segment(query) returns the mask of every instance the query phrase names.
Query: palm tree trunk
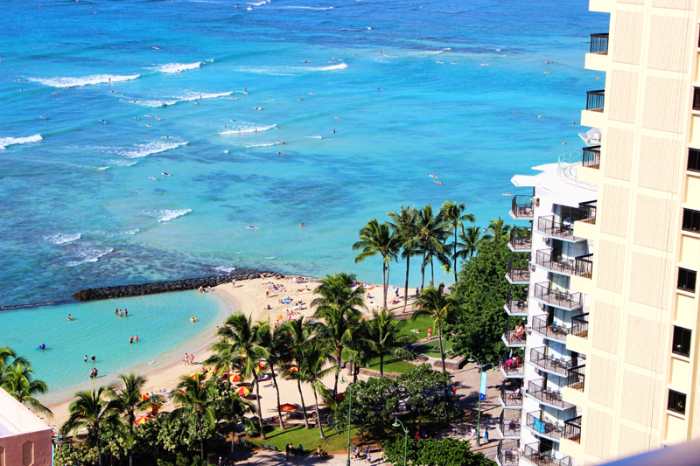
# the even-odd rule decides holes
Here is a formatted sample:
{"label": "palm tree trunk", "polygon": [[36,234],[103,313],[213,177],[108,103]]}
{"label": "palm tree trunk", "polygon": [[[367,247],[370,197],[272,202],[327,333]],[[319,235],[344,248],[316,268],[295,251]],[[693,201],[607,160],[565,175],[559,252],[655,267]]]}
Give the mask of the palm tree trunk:
{"label": "palm tree trunk", "polygon": [[303,414],[304,416],[305,429],[309,430],[308,418],[307,416],[305,404],[301,387],[300,380],[297,379],[298,384],[298,388],[301,400]]}
{"label": "palm tree trunk", "polygon": [[455,284],[457,283],[457,279],[458,271],[457,272],[458,263],[457,265],[458,257],[457,245],[458,241],[457,233],[457,229],[455,226],[455,235],[454,248],[453,263],[453,267],[455,280]]}
{"label": "palm tree trunk", "polygon": [[95,426],[96,446],[98,461],[99,466],[102,466],[102,458],[100,450],[99,439],[99,424],[96,423]]}
{"label": "palm tree trunk", "polygon": [[197,417],[198,431],[200,439],[200,457],[202,461],[203,462],[205,458],[204,455],[204,442],[202,429],[201,422],[201,415],[198,415]]}
{"label": "palm tree trunk", "polygon": [[316,403],[316,412],[317,422],[320,433],[320,437],[323,441],[324,440],[326,439],[321,423],[318,400],[316,391],[315,389],[313,390]]}
{"label": "palm tree trunk", "polygon": [[384,308],[388,310],[387,304],[388,290],[390,278],[390,266],[388,263],[386,266],[386,285],[384,289]]}
{"label": "palm tree trunk", "polygon": [[280,399],[279,388],[276,382],[276,376],[273,365],[271,364],[270,363],[271,374],[273,379],[273,383],[276,389],[277,401],[278,410],[279,424],[281,430],[285,430],[285,427],[282,418],[281,410],[280,405]]}
{"label": "palm tree trunk", "polygon": [[380,353],[380,377],[383,377],[383,370],[384,356],[384,352]]}
{"label": "palm tree trunk", "polygon": [[426,254],[424,250],[423,255],[423,260],[421,266],[421,287],[420,291],[422,292],[424,290],[425,272],[426,258]]}
{"label": "palm tree trunk", "polygon": [[407,265],[406,274],[404,304],[403,313],[407,312],[406,311],[408,295],[409,272],[410,266],[410,257],[411,256],[407,257]]}
{"label": "palm tree trunk", "polygon": [[387,274],[387,265],[382,262],[383,266],[383,282],[384,302],[384,308],[386,308],[387,298],[387,280],[386,282]]}
{"label": "palm tree trunk", "polygon": [[[231,449],[230,458],[232,461],[234,454],[235,434],[235,430],[233,430],[231,432]],[[235,429],[235,425],[234,428]]]}
{"label": "palm tree trunk", "polygon": [[[442,366],[443,372],[446,372],[445,357],[444,353],[442,336],[441,329],[441,322],[438,321],[437,325],[438,329],[438,333],[440,345],[440,350],[442,362]],[[445,400],[448,404],[448,408],[449,408],[449,396],[447,382],[444,387]],[[446,422],[449,418],[449,410],[450,409],[446,409],[445,416]]]}
{"label": "palm tree trunk", "polygon": [[[128,417],[129,427],[131,439],[133,439],[133,430],[134,420],[135,416],[134,415],[133,410],[129,410],[130,416]],[[132,449],[130,446],[128,450],[129,462],[129,466],[133,466],[133,456]]]}
{"label": "palm tree trunk", "polygon": [[342,347],[339,346],[338,349],[336,357],[337,359],[336,364],[337,362],[336,369],[335,379],[334,386],[334,390],[333,392],[337,399],[338,391],[338,383],[341,369],[342,355]]}
{"label": "palm tree trunk", "polygon": [[256,391],[256,399],[258,407],[259,425],[260,425],[261,437],[264,441],[266,439],[264,431],[264,423],[262,415],[260,399],[259,392],[259,386],[258,379],[257,375],[253,369],[254,380]]}
{"label": "palm tree trunk", "polygon": [[434,286],[434,268],[433,259],[432,255],[430,259],[431,271],[431,286],[435,287]]}

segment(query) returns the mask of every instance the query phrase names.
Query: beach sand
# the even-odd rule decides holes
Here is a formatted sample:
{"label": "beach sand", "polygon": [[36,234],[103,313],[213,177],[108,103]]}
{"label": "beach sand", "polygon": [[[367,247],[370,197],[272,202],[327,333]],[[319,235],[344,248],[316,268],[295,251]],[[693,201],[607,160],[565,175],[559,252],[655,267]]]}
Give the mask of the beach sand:
{"label": "beach sand", "polygon": [[[302,301],[302,309],[292,317],[297,318],[301,315],[309,318],[315,312],[309,305],[315,296],[313,292],[318,285],[316,279],[286,275],[284,279],[261,278],[237,282],[235,288],[229,283],[212,288],[212,292],[227,302],[232,311],[239,311],[252,316],[254,321],[269,321],[273,325],[278,320],[285,320],[289,306],[282,304],[278,301],[284,297],[291,297],[294,302]],[[195,353],[195,365],[184,365],[183,360],[184,354],[172,356],[157,368],[152,369],[141,367],[122,371],[126,374],[133,372],[145,376],[148,380],[143,393],[159,392],[173,389],[178,383],[180,378],[202,370],[200,363],[211,355],[211,351],[203,349]],[[276,392],[270,381],[260,383],[260,394],[263,417],[269,417],[277,414],[277,403]],[[281,403],[295,404],[301,406],[301,400],[296,382],[277,377]],[[370,317],[372,311],[381,309],[383,298],[383,287],[379,285],[366,284],[367,294],[365,301],[367,308],[362,310],[366,317]],[[44,419],[48,424],[59,428],[68,418],[68,409],[71,399],[66,397],[48,404],[55,416],[51,419]],[[310,385],[302,384],[302,390],[304,401],[307,407],[316,404]],[[352,378],[346,371],[342,371],[339,383],[339,392],[343,392]],[[403,287],[399,287],[400,304],[389,304],[389,309],[401,315],[403,308]],[[334,374],[332,373],[322,380],[327,387],[333,389]],[[284,286],[285,291],[272,291],[270,283]],[[210,343],[216,341],[214,334],[217,326],[212,326]],[[396,290],[390,286],[389,301],[395,297]],[[170,411],[175,407],[168,402],[161,410]],[[412,299],[408,300],[407,314],[412,311]],[[75,387],[73,392],[90,388],[86,386]],[[409,288],[409,297],[415,292],[415,288]],[[307,283],[297,283],[293,280],[303,279]]]}

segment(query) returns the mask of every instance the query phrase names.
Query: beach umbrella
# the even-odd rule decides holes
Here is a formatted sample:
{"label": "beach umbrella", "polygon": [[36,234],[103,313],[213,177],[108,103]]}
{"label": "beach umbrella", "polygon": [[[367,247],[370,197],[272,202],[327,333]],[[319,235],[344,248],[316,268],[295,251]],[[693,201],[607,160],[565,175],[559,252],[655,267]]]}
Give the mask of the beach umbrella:
{"label": "beach umbrella", "polygon": [[298,372],[298,368],[296,367],[291,367],[287,370],[290,372]]}
{"label": "beach umbrella", "polygon": [[246,395],[250,394],[250,389],[246,387],[239,387],[236,391],[237,394],[245,396]]}
{"label": "beach umbrella", "polygon": [[283,404],[281,405],[280,406],[280,410],[286,412],[291,412],[296,411],[299,409],[295,406],[290,404]]}
{"label": "beach umbrella", "polygon": [[229,381],[232,383],[237,383],[241,381],[239,375],[230,375]]}
{"label": "beach umbrella", "polygon": [[200,380],[205,380],[206,378],[206,374],[198,373],[194,373],[190,374],[190,376],[191,379],[195,379],[195,377],[199,376]]}
{"label": "beach umbrella", "polygon": [[159,411],[159,407],[154,405],[150,406],[146,409],[147,412],[155,414],[156,413]]}
{"label": "beach umbrella", "polygon": [[147,394],[143,394],[145,395],[142,395],[142,401],[145,401],[149,399],[150,397],[151,396]]}
{"label": "beach umbrella", "polygon": [[138,425],[144,424],[150,420],[151,418],[147,416],[141,416],[135,420],[135,424]]}

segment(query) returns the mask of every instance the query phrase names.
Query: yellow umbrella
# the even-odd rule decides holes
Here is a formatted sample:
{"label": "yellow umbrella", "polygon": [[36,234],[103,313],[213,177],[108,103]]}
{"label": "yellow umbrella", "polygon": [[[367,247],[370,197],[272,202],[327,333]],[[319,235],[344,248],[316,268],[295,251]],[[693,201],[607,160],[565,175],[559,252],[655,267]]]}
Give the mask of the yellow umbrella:
{"label": "yellow umbrella", "polygon": [[235,391],[240,395],[245,395],[243,396],[250,394],[250,389],[246,387],[240,387]]}
{"label": "yellow umbrella", "polygon": [[152,418],[150,418],[146,416],[141,416],[135,420],[135,424],[138,425],[144,424],[150,420]]}
{"label": "yellow umbrella", "polygon": [[237,383],[241,381],[239,375],[234,375],[236,374],[232,375],[231,375],[229,380],[230,380],[231,383]]}

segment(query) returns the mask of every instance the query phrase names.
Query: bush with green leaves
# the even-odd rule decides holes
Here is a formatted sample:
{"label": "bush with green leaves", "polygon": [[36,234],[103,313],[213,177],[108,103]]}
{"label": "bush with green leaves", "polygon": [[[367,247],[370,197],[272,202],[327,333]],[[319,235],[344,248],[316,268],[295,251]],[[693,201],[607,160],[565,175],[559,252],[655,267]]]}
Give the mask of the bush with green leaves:
{"label": "bush with green leaves", "polygon": [[406,447],[406,460],[414,466],[494,466],[493,462],[489,460],[481,453],[473,453],[470,449],[470,442],[452,438],[446,438],[441,440],[431,439],[414,440],[409,438],[407,442],[403,436],[398,436],[381,444],[385,452],[386,461],[398,466],[404,464],[404,452]]}
{"label": "bush with green leaves", "polygon": [[86,464],[97,464],[97,452],[95,446],[86,442],[83,442],[75,445],[66,444],[56,448],[54,455],[54,466],[70,466]]}

